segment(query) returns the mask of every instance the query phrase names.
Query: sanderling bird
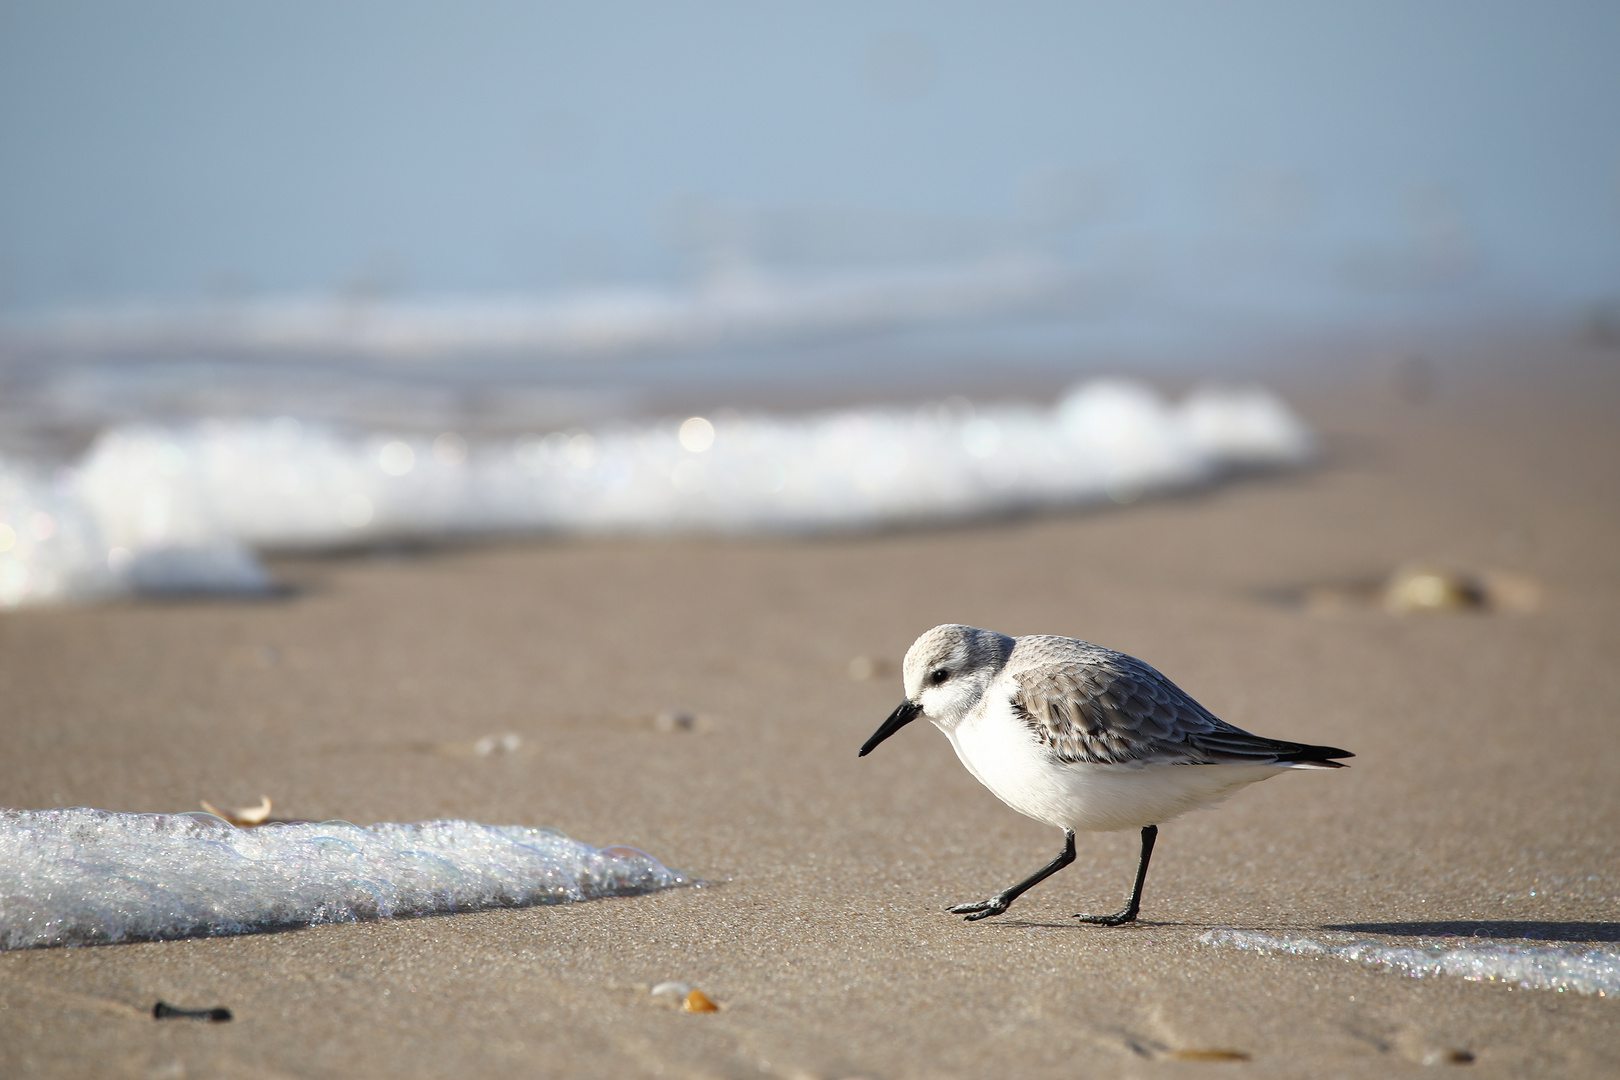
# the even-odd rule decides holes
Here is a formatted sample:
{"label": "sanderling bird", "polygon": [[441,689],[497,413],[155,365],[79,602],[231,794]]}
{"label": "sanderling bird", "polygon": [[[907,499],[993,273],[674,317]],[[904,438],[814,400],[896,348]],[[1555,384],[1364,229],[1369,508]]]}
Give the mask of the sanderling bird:
{"label": "sanderling bird", "polygon": [[1332,759],[1355,756],[1346,750],[1263,738],[1221,721],[1152,667],[1128,655],[1072,638],[1039,634],[1017,638],[964,625],[946,624],[923,633],[906,654],[903,674],[906,699],[859,750],[862,757],[920,715],[944,731],[965,767],[999,799],[1022,814],[1065,830],[1064,851],[1033,875],[981,901],[959,904],[948,909],[973,921],[1004,913],[1017,897],[1075,860],[1075,832],[1141,828],[1140,860],[1129,903],[1112,915],[1075,915],[1083,921],[1111,927],[1136,920],[1158,825],[1192,809],[1211,805],[1247,785],[1290,769],[1333,769],[1347,767]]}

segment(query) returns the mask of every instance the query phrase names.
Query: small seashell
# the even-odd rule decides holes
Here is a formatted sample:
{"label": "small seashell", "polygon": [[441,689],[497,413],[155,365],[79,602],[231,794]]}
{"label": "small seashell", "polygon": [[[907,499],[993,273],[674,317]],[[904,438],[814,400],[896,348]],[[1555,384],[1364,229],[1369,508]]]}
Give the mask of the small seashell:
{"label": "small seashell", "polygon": [[1170,1051],[1166,1056],[1171,1060],[1190,1061],[1251,1061],[1251,1054],[1239,1050],[1216,1048],[1206,1048],[1204,1049],[1186,1049]]}
{"label": "small seashell", "polygon": [[206,800],[201,800],[200,805],[208,813],[221,818],[238,827],[251,827],[261,825],[267,821],[273,807],[271,799],[267,796],[261,796],[261,805],[254,807],[231,810],[221,810]]}
{"label": "small seashell", "polygon": [[1382,581],[1371,580],[1317,583],[1298,587],[1270,590],[1260,595],[1302,608],[1313,614],[1338,614],[1368,607],[1379,607],[1394,614],[1482,611],[1525,613],[1537,611],[1545,601],[1541,583],[1527,576],[1494,570],[1475,572],[1453,571],[1420,564],[1409,564],[1398,568]]}
{"label": "small seashell", "polygon": [[683,1006],[684,1010],[690,1013],[707,1013],[719,1011],[719,1006],[700,990],[694,989],[687,994]]}
{"label": "small seashell", "polygon": [[677,981],[664,981],[651,988],[650,995],[660,1004],[673,1008],[682,1006],[687,997],[694,989],[688,984]]}
{"label": "small seashell", "polygon": [[1441,612],[1483,607],[1487,599],[1479,584],[1470,577],[1431,567],[1416,566],[1398,569],[1385,585],[1382,595],[1384,608],[1394,613]]}
{"label": "small seashell", "polygon": [[657,731],[665,733],[688,732],[695,730],[698,722],[697,717],[689,711],[677,709],[667,709],[659,712],[654,718],[654,726]]}
{"label": "small seashell", "polygon": [[490,756],[497,753],[508,753],[515,752],[522,744],[522,738],[514,733],[508,733],[500,736],[488,735],[479,738],[473,745],[473,752],[479,756]]}

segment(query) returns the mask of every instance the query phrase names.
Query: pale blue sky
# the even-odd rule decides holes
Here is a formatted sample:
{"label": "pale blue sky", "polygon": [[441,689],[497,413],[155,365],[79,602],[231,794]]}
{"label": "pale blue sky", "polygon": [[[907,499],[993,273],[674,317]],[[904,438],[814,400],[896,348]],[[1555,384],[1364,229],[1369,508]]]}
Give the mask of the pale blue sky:
{"label": "pale blue sky", "polygon": [[371,287],[406,295],[542,289],[608,282],[679,282],[722,255],[800,271],[979,258],[1008,250],[1038,250],[1104,273],[1147,276],[1180,295],[1234,288],[1251,299],[1301,289],[1321,299],[1381,292],[1576,306],[1620,294],[1620,4],[1450,1],[1331,3],[606,3],[8,0],[0,4],[0,310]]}

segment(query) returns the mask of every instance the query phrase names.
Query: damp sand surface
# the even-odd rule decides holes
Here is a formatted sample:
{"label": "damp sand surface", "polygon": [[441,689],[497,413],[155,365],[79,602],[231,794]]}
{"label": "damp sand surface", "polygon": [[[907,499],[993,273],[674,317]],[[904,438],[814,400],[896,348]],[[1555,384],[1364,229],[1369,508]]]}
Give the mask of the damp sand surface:
{"label": "damp sand surface", "polygon": [[[710,883],[655,895],[202,939],[0,953],[0,1038],[8,1077],[764,1076],[785,1078],[1189,1075],[1385,1076],[1455,1068],[1492,1076],[1610,1076],[1620,1073],[1620,999],[1347,960],[1327,950],[1228,948],[1216,931],[1392,949],[1547,948],[1582,957],[1620,949],[1620,522],[1620,366],[1611,354],[1553,359],[1528,353],[1518,374],[1458,360],[1415,402],[1372,363],[1278,387],[1321,436],[1328,456],[1320,469],[1099,512],[833,540],[556,542],[275,563],[288,590],[272,599],[140,603],[0,615],[1,803],[163,813],[274,798],[277,817],[369,823],[448,819],[559,830],[591,846],[630,845]],[[1162,829],[1140,924],[1115,930],[1075,924],[1071,914],[1117,908],[1134,869],[1135,836],[1082,836],[1078,861],[998,919],[967,925],[942,908],[989,894],[1049,860],[1061,837],[1001,806],[966,774],[936,731],[913,726],[861,761],[854,751],[900,699],[896,662],[919,631],[942,621],[1082,636],[1145,657],[1225,719],[1267,735],[1354,749],[1351,770],[1276,778]],[[1535,609],[1394,614],[1372,603],[1321,610],[1284,600],[1315,584],[1378,579],[1411,562],[1534,580]],[[670,981],[702,991],[718,1012],[665,1007],[649,990]],[[157,1001],[179,1009],[229,1008],[230,1022],[151,1016]]]}

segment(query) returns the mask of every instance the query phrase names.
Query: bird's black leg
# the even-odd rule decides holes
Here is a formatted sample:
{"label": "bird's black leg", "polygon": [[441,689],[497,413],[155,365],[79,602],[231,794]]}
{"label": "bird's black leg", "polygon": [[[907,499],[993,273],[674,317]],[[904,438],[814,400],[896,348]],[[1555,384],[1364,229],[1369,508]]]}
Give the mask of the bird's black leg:
{"label": "bird's black leg", "polygon": [[1136,920],[1140,907],[1140,903],[1147,870],[1158,832],[1156,825],[1148,825],[1142,829],[1142,843],[1140,860],[1131,897],[1126,908],[1120,912],[1110,915],[1079,915],[1073,916],[1084,922],[1107,926],[1116,926]]}
{"label": "bird's black leg", "polygon": [[982,901],[959,904],[948,909],[952,913],[964,915],[967,921],[975,921],[1001,914],[1006,911],[1017,897],[1043,880],[1075,861],[1075,834],[1073,830],[1066,830],[1065,848],[1049,863],[1028,878]]}

